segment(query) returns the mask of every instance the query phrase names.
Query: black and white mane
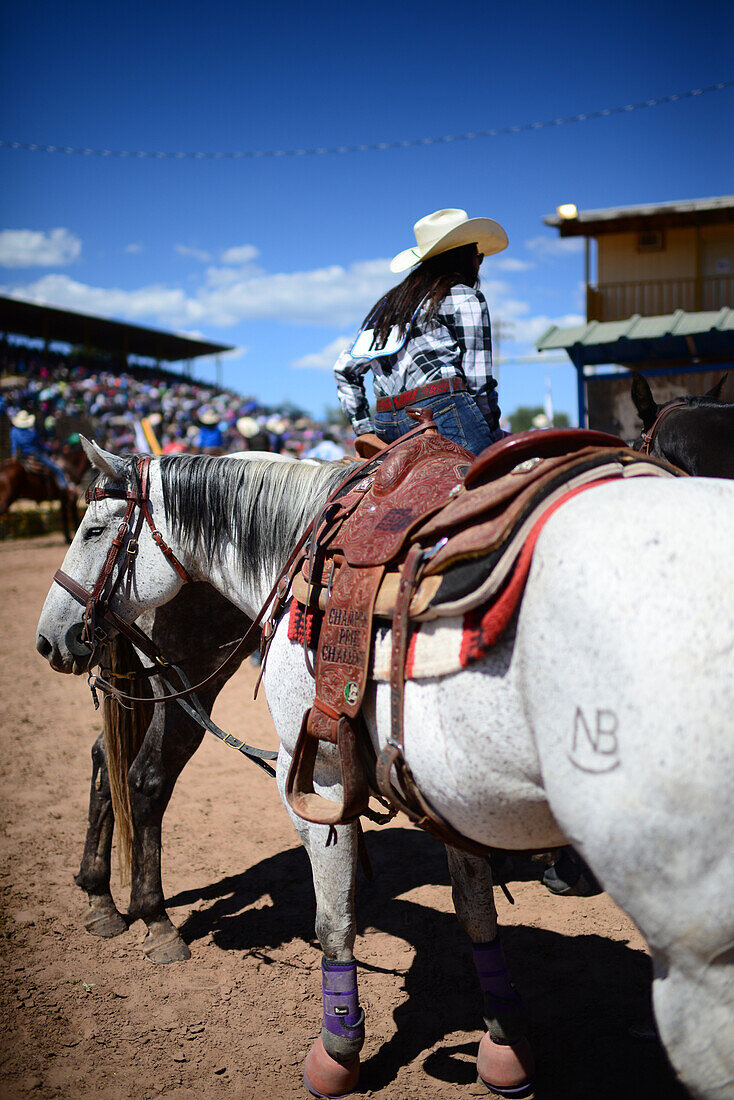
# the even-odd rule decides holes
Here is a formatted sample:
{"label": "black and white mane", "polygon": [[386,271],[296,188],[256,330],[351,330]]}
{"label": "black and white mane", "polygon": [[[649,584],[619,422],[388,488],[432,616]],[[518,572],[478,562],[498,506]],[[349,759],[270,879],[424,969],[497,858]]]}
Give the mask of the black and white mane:
{"label": "black and white mane", "polygon": [[166,516],[176,534],[193,554],[220,561],[228,542],[240,550],[239,558],[249,575],[260,581],[268,581],[285,563],[298,538],[326,498],[350,472],[349,467],[333,464],[316,467],[304,464],[195,455],[171,455],[160,458],[160,465]]}

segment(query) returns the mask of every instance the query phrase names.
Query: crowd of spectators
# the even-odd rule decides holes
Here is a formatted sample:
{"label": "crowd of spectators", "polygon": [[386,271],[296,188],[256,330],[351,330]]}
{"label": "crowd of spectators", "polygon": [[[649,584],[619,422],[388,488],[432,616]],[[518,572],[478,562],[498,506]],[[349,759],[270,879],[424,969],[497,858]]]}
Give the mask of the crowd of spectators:
{"label": "crowd of spectators", "polygon": [[166,369],[117,363],[106,357],[77,356],[5,341],[0,343],[0,410],[6,423],[22,411],[34,415],[37,432],[51,451],[82,433],[93,436],[100,443],[117,454],[149,449],[141,425],[153,430],[163,452],[214,450],[226,453],[246,449],[271,450],[303,457],[317,451],[316,457],[335,458],[352,449],[353,435],[348,427],[316,421],[291,406],[268,408],[254,398],[209,385]]}

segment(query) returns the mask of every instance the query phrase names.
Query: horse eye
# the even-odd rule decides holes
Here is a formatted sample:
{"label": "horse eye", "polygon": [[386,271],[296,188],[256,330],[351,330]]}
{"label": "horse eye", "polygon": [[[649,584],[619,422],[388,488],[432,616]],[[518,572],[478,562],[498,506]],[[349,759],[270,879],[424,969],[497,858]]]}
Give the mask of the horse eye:
{"label": "horse eye", "polygon": [[90,539],[98,537],[104,533],[105,528],[101,526],[95,527],[90,527],[85,531],[84,536],[85,539]]}

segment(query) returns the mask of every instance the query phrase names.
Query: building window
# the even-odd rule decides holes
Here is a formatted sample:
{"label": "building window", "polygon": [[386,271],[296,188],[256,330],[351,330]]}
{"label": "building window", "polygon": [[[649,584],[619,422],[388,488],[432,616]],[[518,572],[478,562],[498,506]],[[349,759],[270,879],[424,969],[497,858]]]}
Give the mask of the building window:
{"label": "building window", "polygon": [[662,230],[650,230],[638,233],[637,242],[637,251],[642,252],[661,251],[665,248],[664,234]]}

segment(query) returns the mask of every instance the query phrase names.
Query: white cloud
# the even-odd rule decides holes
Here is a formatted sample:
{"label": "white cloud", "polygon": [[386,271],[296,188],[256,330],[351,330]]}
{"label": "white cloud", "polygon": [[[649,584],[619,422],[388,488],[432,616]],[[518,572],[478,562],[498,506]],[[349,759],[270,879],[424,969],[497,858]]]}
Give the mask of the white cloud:
{"label": "white cloud", "polygon": [[308,354],[294,361],[290,364],[292,368],[301,369],[306,368],[330,371],[340,353],[347,347],[353,338],[353,334],[349,336],[340,336],[317,352]]}
{"label": "white cloud", "polygon": [[561,327],[567,327],[585,324],[585,319],[582,315],[570,313],[562,316],[552,318],[545,315],[537,315],[532,317],[515,319],[504,342],[520,345],[533,345],[552,324]]}
{"label": "white cloud", "polygon": [[5,230],[0,233],[0,265],[10,268],[65,265],[74,261],[81,254],[81,240],[64,228],[56,228],[48,232],[29,230]]}
{"label": "white cloud", "polygon": [[[289,273],[239,272],[230,268],[207,268],[201,286],[192,293],[180,287],[154,284],[134,289],[93,287],[60,273],[48,274],[27,285],[1,288],[0,292],[14,297],[97,315],[151,323],[198,334],[209,326],[226,328],[245,320],[267,320],[297,324],[318,324],[344,331],[353,330],[376,301],[394,281],[386,259],[357,262],[346,268],[336,266]],[[494,320],[503,322],[502,345],[531,345],[550,324],[570,325],[584,322],[580,314],[570,313],[563,317],[531,316],[529,302],[512,296],[510,284],[501,280],[484,280],[482,284]],[[316,352],[307,353],[291,362],[294,368],[329,370],[349,338],[341,335]]]}
{"label": "white cloud", "polygon": [[132,254],[136,253],[140,253],[143,249],[143,244],[138,242],[134,242],[129,244],[125,246],[124,251]]}
{"label": "white cloud", "polygon": [[194,316],[197,304],[186,299],[183,290],[155,285],[131,291],[113,288],[97,288],[78,282],[63,274],[49,274],[34,282],[21,287],[3,288],[2,292],[12,297],[106,317],[122,317],[135,320],[152,316],[171,325],[201,320],[199,316]]}
{"label": "white cloud", "polygon": [[224,251],[220,255],[220,261],[227,265],[242,265],[247,264],[259,256],[259,251],[254,245],[244,244],[246,245],[232,247]]}
{"label": "white cloud", "polygon": [[356,324],[394,281],[387,259],[357,262],[348,268],[336,266],[308,271],[276,274],[236,272],[224,279],[220,269],[207,269],[204,284],[192,295],[181,288],[157,284],[132,290],[88,286],[61,274],[47,275],[32,283],[3,290],[14,297],[103,316],[112,316],[135,320],[148,317],[160,325],[182,327],[211,325],[225,327],[247,320],[273,320],[287,323],[328,325],[343,328]]}
{"label": "white cloud", "polygon": [[501,257],[500,259],[491,259],[491,267],[504,271],[511,272],[519,272],[528,270],[536,266],[531,261],[525,261],[512,257]]}
{"label": "white cloud", "polygon": [[[218,261],[230,268],[237,267],[243,268],[259,256],[259,250],[253,245],[246,244],[238,246],[234,246],[224,250],[219,254]],[[173,249],[180,255],[192,258],[204,263],[211,263],[215,257],[210,251],[183,244],[176,244]]]}
{"label": "white cloud", "polygon": [[222,278],[217,268],[206,273],[211,284],[197,293],[197,300],[210,323],[224,326],[248,319],[268,319],[300,324],[315,324],[345,327],[359,322],[371,306],[395,280],[387,260],[360,261],[345,269],[339,265],[307,271],[271,274],[247,272],[235,278]]}
{"label": "white cloud", "polygon": [[179,255],[191,257],[202,262],[207,262],[211,261],[212,257],[210,253],[204,250],[189,246],[180,244],[175,244],[174,249]]}
{"label": "white cloud", "polygon": [[580,237],[561,238],[542,235],[525,241],[525,247],[542,258],[549,258],[582,252],[584,247],[584,239]]}

